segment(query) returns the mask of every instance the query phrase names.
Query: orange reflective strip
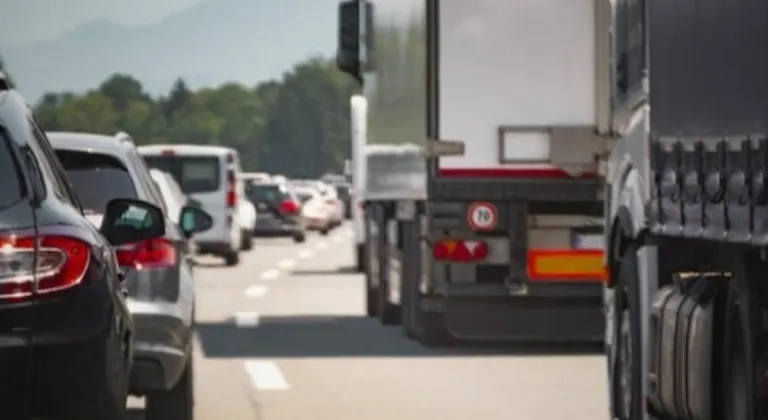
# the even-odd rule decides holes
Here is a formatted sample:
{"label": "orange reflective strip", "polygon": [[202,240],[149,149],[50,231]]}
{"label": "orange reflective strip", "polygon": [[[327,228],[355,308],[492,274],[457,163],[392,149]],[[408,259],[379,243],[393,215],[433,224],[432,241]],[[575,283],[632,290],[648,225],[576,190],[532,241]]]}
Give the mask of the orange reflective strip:
{"label": "orange reflective strip", "polygon": [[535,250],[528,253],[528,277],[533,280],[540,279],[566,281],[603,281],[608,276],[604,267],[603,250]]}

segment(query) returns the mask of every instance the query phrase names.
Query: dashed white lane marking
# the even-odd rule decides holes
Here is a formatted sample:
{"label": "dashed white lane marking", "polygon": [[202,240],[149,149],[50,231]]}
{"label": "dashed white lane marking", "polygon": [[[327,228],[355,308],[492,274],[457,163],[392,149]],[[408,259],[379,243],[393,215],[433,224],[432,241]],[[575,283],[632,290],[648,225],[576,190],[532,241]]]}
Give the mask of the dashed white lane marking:
{"label": "dashed white lane marking", "polygon": [[286,260],[282,260],[278,262],[278,267],[282,269],[288,269],[293,268],[296,264],[295,260],[287,259]]}
{"label": "dashed white lane marking", "polygon": [[316,247],[318,249],[325,249],[329,246],[328,245],[325,241],[322,241],[318,243],[317,242]]}
{"label": "dashed white lane marking", "polygon": [[234,321],[235,325],[239,328],[255,327],[259,325],[259,315],[254,312],[239,312],[234,315]]}
{"label": "dashed white lane marking", "polygon": [[275,269],[271,269],[265,271],[260,274],[260,278],[264,280],[272,280],[276,279],[279,275],[279,271]]}
{"label": "dashed white lane marking", "polygon": [[310,250],[302,250],[298,255],[298,257],[302,259],[306,259],[310,258],[315,254]]}
{"label": "dashed white lane marking", "polygon": [[262,297],[266,295],[267,291],[268,290],[266,286],[260,285],[253,285],[255,286],[251,286],[246,289],[245,294],[248,297]]}
{"label": "dashed white lane marking", "polygon": [[251,380],[254,387],[258,390],[286,390],[290,388],[277,365],[274,361],[264,360],[250,360],[245,362],[245,369]]}

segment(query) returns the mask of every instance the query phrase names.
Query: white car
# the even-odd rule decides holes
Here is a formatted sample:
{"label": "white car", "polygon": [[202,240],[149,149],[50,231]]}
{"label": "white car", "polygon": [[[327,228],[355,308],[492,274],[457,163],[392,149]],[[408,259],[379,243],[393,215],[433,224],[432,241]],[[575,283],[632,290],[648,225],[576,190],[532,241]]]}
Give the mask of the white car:
{"label": "white car", "polygon": [[341,225],[344,219],[344,202],[338,197],[338,193],[335,187],[324,183],[322,183],[321,195],[326,205],[329,209],[331,221],[334,227]]}
{"label": "white car", "polygon": [[323,235],[327,235],[333,225],[331,213],[329,208],[326,204],[320,193],[315,187],[309,186],[297,186],[294,190],[302,205],[301,211],[308,230],[314,230],[318,231]]}
{"label": "white car", "polygon": [[322,181],[316,180],[295,180],[291,183],[298,188],[310,188],[318,192],[320,198],[326,208],[326,212],[329,214],[331,229],[342,224],[344,216],[344,204],[338,197],[336,189],[332,186]]}
{"label": "white car", "polygon": [[244,198],[244,185],[241,181],[241,168],[238,152],[232,148],[217,146],[166,144],[138,147],[139,152],[145,160],[148,166],[171,174],[185,193],[199,202],[203,209],[213,217],[213,225],[208,231],[202,232],[195,237],[201,253],[222,256],[229,267],[239,264],[239,255],[243,242],[243,230],[249,227],[242,225],[240,205]]}

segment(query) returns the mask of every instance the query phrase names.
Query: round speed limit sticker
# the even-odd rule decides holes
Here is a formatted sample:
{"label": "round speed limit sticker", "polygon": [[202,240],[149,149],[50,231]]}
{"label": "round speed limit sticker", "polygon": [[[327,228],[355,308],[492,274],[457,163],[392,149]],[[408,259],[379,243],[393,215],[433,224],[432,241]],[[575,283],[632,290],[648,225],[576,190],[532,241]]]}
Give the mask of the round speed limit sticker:
{"label": "round speed limit sticker", "polygon": [[474,202],[469,207],[467,215],[467,219],[469,224],[472,229],[478,231],[495,229],[498,223],[498,212],[496,206],[488,202]]}

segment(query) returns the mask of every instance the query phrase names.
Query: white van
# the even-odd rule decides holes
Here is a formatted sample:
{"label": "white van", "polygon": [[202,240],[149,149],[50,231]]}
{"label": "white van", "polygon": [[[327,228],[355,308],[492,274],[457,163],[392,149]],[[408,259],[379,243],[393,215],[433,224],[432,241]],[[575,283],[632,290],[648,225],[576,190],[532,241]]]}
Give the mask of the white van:
{"label": "white van", "polygon": [[237,151],[229,147],[171,144],[138,147],[139,152],[145,160],[148,166],[171,174],[185,193],[192,199],[198,202],[213,218],[213,226],[207,231],[196,234],[195,239],[200,253],[222,256],[228,266],[238,265],[243,233],[238,213],[240,201],[245,198],[243,182],[239,182],[241,171],[240,161]]}

